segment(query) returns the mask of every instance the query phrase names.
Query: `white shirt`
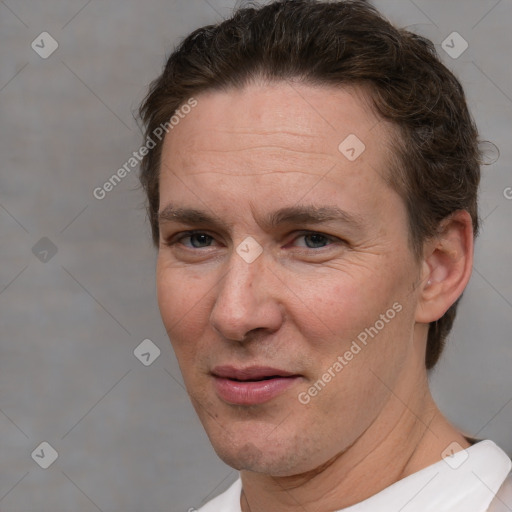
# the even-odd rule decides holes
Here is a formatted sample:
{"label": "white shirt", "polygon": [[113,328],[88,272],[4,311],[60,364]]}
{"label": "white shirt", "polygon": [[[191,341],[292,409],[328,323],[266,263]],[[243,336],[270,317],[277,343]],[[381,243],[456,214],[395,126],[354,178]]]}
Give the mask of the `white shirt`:
{"label": "white shirt", "polygon": [[[512,469],[512,462],[505,452],[490,440],[483,440],[469,447],[400,480],[376,494],[365,500],[338,512],[487,512],[491,503],[498,506],[499,510],[512,510],[512,503],[493,499]],[[197,512],[241,512],[240,501],[242,485],[239,477],[228,490],[205,505]]]}

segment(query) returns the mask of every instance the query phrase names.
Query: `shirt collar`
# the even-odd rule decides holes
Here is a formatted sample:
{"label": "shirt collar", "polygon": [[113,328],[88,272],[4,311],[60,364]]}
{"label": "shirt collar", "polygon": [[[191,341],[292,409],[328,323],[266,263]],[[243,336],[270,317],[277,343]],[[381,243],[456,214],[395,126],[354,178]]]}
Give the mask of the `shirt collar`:
{"label": "shirt collar", "polygon": [[475,444],[400,480],[373,496],[359,503],[338,512],[373,512],[377,510],[385,512],[485,512],[505,478],[511,470],[512,462],[505,452],[489,439]]}
{"label": "shirt collar", "polygon": [[[492,440],[483,440],[464,450],[459,451],[425,468],[398,481],[371,497],[363,501],[337,512],[486,512],[496,493],[511,470],[512,462],[505,452],[498,447]],[[241,479],[239,477],[227,491],[204,507],[201,511],[241,512],[240,505],[240,498],[242,487]]]}

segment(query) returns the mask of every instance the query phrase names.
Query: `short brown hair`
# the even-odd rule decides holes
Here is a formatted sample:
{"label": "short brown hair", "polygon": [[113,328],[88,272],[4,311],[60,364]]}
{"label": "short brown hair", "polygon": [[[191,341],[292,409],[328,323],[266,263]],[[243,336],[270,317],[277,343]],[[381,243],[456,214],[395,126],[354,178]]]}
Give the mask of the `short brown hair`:
{"label": "short brown hair", "polygon": [[[354,85],[367,87],[377,113],[397,126],[400,135],[394,143],[393,151],[395,163],[389,171],[388,181],[404,201],[408,211],[410,246],[416,257],[420,257],[424,241],[435,236],[441,220],[458,210],[470,212],[475,237],[479,227],[477,202],[481,157],[478,147],[478,133],[467,107],[465,96],[460,82],[439,60],[432,42],[407,30],[396,28],[372,6],[363,0],[349,0],[333,2],[309,0],[279,0],[263,6],[238,9],[227,21],[197,29],[182,41],[169,58],[160,77],[153,82],[139,111],[149,137],[159,125],[165,124],[183,103],[203,91],[241,88],[258,77],[273,81],[296,79],[312,85]],[[159,177],[162,140],[142,160],[140,179],[148,197],[148,211],[154,244],[158,246]],[[429,370],[438,360],[454,321],[459,298],[439,320],[430,324],[425,363]]]}

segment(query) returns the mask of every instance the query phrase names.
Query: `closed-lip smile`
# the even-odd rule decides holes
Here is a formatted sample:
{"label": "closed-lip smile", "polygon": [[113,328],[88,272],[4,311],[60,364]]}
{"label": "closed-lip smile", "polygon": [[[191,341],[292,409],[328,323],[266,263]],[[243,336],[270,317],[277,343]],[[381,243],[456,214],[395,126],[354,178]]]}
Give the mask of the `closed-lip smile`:
{"label": "closed-lip smile", "polygon": [[301,376],[288,371],[266,366],[252,366],[243,368],[226,365],[214,367],[211,373],[214,379],[214,385],[218,396],[225,402],[237,405],[255,405],[265,403],[278,396],[299,380]]}

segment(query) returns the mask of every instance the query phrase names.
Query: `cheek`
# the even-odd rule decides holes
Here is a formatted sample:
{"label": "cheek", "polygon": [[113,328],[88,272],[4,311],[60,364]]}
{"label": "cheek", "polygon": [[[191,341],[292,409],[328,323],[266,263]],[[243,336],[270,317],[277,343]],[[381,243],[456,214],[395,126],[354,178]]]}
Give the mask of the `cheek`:
{"label": "cheek", "polygon": [[211,299],[208,292],[211,288],[210,280],[205,277],[201,278],[192,274],[182,267],[170,267],[160,260],[157,264],[157,298],[161,316],[167,333],[181,365],[182,358],[189,358],[194,352],[208,322]]}
{"label": "cheek", "polygon": [[300,319],[301,338],[307,343],[306,353],[309,361],[307,381],[298,391],[305,397],[310,399],[308,416],[317,429],[325,429],[325,435],[341,439],[347,447],[368,427],[383,408],[389,397],[388,386],[392,386],[407,356],[411,336],[408,324],[412,324],[412,317],[401,301],[393,301],[398,294],[391,285],[383,291],[385,285],[381,282],[381,294],[373,294],[357,286],[331,286],[331,292],[340,299],[327,298],[326,294],[310,295],[310,305],[317,304],[324,308],[315,314],[306,308],[295,316]]}
{"label": "cheek", "polygon": [[368,400],[369,411],[378,408],[383,396],[387,394],[386,388],[379,381],[378,376],[386,382],[391,382],[406,358],[411,345],[414,325],[414,310],[405,281],[400,281],[405,276],[382,273],[378,276],[374,273],[358,279],[340,280],[334,284],[332,280],[317,284],[314,288],[310,285],[304,287],[303,308],[295,311],[294,317],[302,338],[306,341],[310,364],[310,386],[320,379],[329,383],[327,392],[322,391],[318,406],[327,411],[341,407],[353,411],[357,415],[362,400]]}
{"label": "cheek", "polygon": [[386,312],[397,298],[399,294],[391,280],[387,282],[374,272],[361,271],[349,273],[330,270],[323,275],[313,280],[296,275],[287,280],[293,293],[299,300],[295,299],[296,308],[293,315],[294,321],[298,324],[306,339],[311,340],[315,343],[315,350],[322,349],[322,340],[325,349],[329,352],[343,348],[343,345],[379,320],[379,315]]}

